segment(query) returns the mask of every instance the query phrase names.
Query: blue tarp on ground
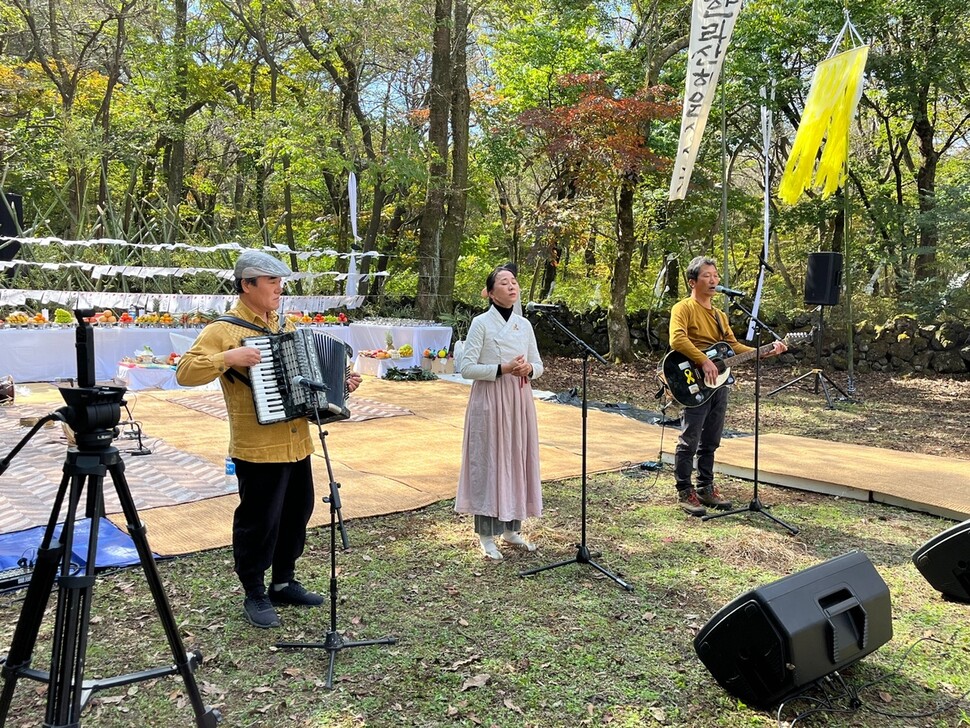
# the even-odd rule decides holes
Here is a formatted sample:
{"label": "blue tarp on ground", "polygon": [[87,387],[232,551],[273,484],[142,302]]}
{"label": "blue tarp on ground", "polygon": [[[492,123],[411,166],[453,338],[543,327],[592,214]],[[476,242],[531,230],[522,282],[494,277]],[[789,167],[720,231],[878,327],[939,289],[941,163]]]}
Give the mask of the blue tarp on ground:
{"label": "blue tarp on ground", "polygon": [[[101,518],[99,524],[97,550],[95,558],[95,566],[98,570],[108,568],[134,565],[139,563],[139,557],[131,537],[105,518]],[[32,569],[46,526],[38,526],[26,530],[4,534],[0,534],[0,570],[16,568],[25,564]],[[86,566],[90,533],[91,519],[85,518],[76,521],[74,531],[71,562],[80,570]],[[59,536],[63,526],[63,522],[55,528],[55,537]]]}

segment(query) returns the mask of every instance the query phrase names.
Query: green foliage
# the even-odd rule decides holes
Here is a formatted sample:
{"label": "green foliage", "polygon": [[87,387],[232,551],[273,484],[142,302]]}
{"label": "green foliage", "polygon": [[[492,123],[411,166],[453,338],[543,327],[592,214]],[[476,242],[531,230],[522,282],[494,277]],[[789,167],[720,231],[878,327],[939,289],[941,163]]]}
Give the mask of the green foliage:
{"label": "green foliage", "polygon": [[394,367],[389,367],[383,378],[387,380],[396,381],[427,381],[439,379],[433,371],[425,370],[418,366],[414,366],[409,368],[401,369]]}
{"label": "green foliage", "polygon": [[[408,299],[417,289],[415,242],[426,194],[427,78],[433,6],[412,0],[381,3],[226,3],[210,0],[190,7],[183,46],[177,40],[174,5],[166,2],[128,12],[121,38],[117,19],[92,0],[31,6],[41,21],[34,39],[17,2],[1,0],[0,13],[0,188],[24,194],[27,227],[35,234],[87,238],[106,235],[136,242],[291,243],[300,249],[350,247],[347,177],[352,168],[359,175],[359,230],[379,216],[371,246],[389,254],[386,300]],[[665,199],[668,170],[663,164],[676,150],[678,118],[645,123],[626,114],[650,74],[682,94],[687,52],[674,53],[659,69],[653,65],[688,30],[690,5],[670,0],[621,8],[579,0],[497,0],[476,8],[470,86],[473,113],[468,217],[455,274],[456,297],[475,308],[485,273],[498,261],[517,260],[525,293],[542,290],[547,263],[561,257],[555,297],[581,308],[608,306],[612,267],[618,254],[616,181],[623,165],[649,149],[650,165],[640,165],[634,216],[635,248],[626,305],[631,310],[668,305],[653,289],[666,255],[685,260],[701,251],[720,258],[725,222],[720,219],[721,115],[726,114],[726,145],[730,158],[727,267],[734,284],[753,289],[762,232],[761,190],[764,153],[758,131],[759,89],[774,81],[775,140],[768,153],[776,186],[802,110],[810,76],[843,26],[843,6],[820,0],[750,0],[741,12],[723,75],[724,111],[716,100],[686,201],[669,205]],[[849,245],[853,303],[862,312],[914,311],[925,317],[970,317],[965,271],[970,267],[970,157],[966,154],[970,31],[964,8],[954,0],[856,0],[846,6],[862,37],[874,39],[863,98],[851,140]],[[798,312],[808,252],[844,247],[836,231],[844,199],[804,197],[795,207],[772,207],[773,238],[765,305],[771,310]],[[84,288],[110,284],[37,271],[22,272],[18,284],[44,287],[69,283]],[[46,74],[40,56],[78,72],[70,82]],[[536,109],[551,111],[544,125],[524,129],[521,114]],[[600,79],[604,92],[594,99],[582,84],[562,84],[568,78]],[[198,292],[213,281],[187,279],[158,285]],[[123,71],[116,86],[108,87],[117,46]],[[113,253],[100,249],[81,258],[111,263]],[[183,140],[184,162],[179,180],[170,177]],[[215,254],[202,257],[221,267],[232,260]],[[920,186],[931,182],[933,195],[919,196]],[[373,210],[378,187],[384,204]]]}

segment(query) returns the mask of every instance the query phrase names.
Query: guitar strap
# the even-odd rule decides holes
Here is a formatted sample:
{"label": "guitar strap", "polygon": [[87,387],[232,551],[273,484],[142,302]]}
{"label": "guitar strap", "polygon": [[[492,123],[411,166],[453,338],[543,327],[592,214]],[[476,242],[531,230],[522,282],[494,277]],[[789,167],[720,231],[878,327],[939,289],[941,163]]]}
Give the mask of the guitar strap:
{"label": "guitar strap", "polygon": [[711,313],[714,319],[716,324],[722,341],[728,338],[726,334],[725,330],[722,324],[719,310],[715,308],[711,308]]}

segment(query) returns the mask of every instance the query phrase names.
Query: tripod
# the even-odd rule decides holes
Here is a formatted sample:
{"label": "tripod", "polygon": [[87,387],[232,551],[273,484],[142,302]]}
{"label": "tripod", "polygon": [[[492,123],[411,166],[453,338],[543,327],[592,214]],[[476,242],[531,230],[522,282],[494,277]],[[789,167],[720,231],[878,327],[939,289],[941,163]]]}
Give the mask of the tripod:
{"label": "tripod", "polygon": [[615,574],[609,571],[591,558],[600,555],[591,553],[587,545],[587,387],[589,357],[593,356],[603,364],[608,364],[605,359],[574,334],[549,312],[545,316],[560,330],[567,335],[580,350],[583,356],[582,377],[582,442],[581,495],[581,539],[577,546],[577,553],[573,558],[520,572],[520,576],[524,577],[573,563],[589,565],[611,579],[627,591],[632,591],[633,587]]}
{"label": "tripod", "polygon": [[[199,728],[214,728],[222,717],[218,711],[205,706],[193,673],[203,660],[200,652],[186,653],[146,537],[146,529],[140,519],[124,475],[125,466],[118,450],[110,444],[119,421],[124,387],[85,387],[60,390],[68,405],[41,421],[60,419],[74,428],[77,447],[68,449],[61,480],[36,559],[34,572],[2,671],[4,683],[0,699],[0,725],[4,725],[18,678],[23,677],[48,684],[45,727],[79,727],[82,710],[95,692],[178,673],[182,678]],[[103,511],[104,474],[109,473],[122,508],[174,659],[174,666],[159,667],[106,679],[84,680],[100,518]],[[42,621],[55,581],[58,587],[49,672],[32,669],[30,663]],[[78,508],[86,486],[86,514],[91,520],[84,573],[71,573],[72,548]],[[0,473],[36,431],[36,427],[0,465]],[[55,539],[55,528],[66,498],[67,512],[59,537]]]}
{"label": "tripod", "polygon": [[815,367],[809,371],[782,385],[769,392],[765,397],[770,397],[779,392],[792,387],[809,378],[814,381],[814,393],[819,395],[820,387],[826,399],[828,409],[835,409],[828,387],[829,385],[841,394],[845,400],[851,400],[848,394],[833,381],[824,371],[821,366],[822,346],[824,335],[824,305],[819,305],[816,309],[818,316],[818,324],[816,330],[816,347]]}
{"label": "tripod", "polygon": [[[398,640],[392,636],[373,640],[347,641],[337,630],[337,613],[338,595],[336,561],[336,543],[337,517],[340,510],[339,483],[335,482],[326,442],[327,432],[322,429],[319,412],[315,405],[316,420],[329,479],[329,496],[323,499],[330,507],[330,579],[329,583],[330,615],[329,627],[323,642],[278,642],[276,646],[280,648],[310,648],[325,649],[329,654],[329,664],[326,682],[326,689],[332,689],[335,660],[338,653],[344,649],[380,644],[395,644]],[[344,539],[346,535],[341,521],[340,526]],[[348,548],[344,540],[344,548]]]}
{"label": "tripod", "polygon": [[[764,516],[786,529],[793,535],[797,534],[799,530],[771,514],[765,509],[759,497],[759,448],[760,426],[760,381],[761,357],[760,350],[755,359],[755,417],[754,440],[753,473],[753,496],[747,507],[702,516],[703,521],[744,513],[753,512]],[[749,316],[755,324],[755,345],[757,349],[761,349],[762,330],[768,328],[759,318],[737,301],[732,300],[732,304]]]}

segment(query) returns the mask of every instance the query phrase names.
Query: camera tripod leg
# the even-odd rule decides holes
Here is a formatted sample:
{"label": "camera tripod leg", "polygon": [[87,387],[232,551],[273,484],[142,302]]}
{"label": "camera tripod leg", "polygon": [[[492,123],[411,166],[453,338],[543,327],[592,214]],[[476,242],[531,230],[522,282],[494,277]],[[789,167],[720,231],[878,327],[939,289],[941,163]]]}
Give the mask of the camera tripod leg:
{"label": "camera tripod leg", "polygon": [[[0,725],[4,725],[18,678],[25,677],[48,684],[45,726],[64,728],[80,725],[81,712],[96,691],[179,673],[183,679],[199,728],[214,728],[222,716],[204,705],[193,672],[202,661],[198,652],[186,655],[146,537],[123,473],[124,465],[117,450],[111,448],[101,453],[86,453],[69,450],[64,467],[65,471],[38,554],[35,570],[27,591],[10,650],[1,670],[5,681],[0,698]],[[88,504],[101,502],[105,472],[110,473],[120,501],[176,665],[156,668],[112,678],[85,681],[84,675],[99,530],[99,513],[92,516],[84,574],[71,574],[71,560],[77,513],[83,490],[88,488]],[[50,671],[41,671],[29,667],[36,641],[55,581],[59,584],[52,639]],[[69,493],[67,511],[58,541],[53,538],[65,493]]]}
{"label": "camera tripod leg", "polygon": [[64,546],[59,543],[53,547],[39,549],[31,579],[27,587],[23,608],[14,633],[9,652],[3,663],[2,672],[4,684],[0,699],[0,725],[4,725],[11,703],[17,680],[23,672],[29,669],[36,641],[56,577]]}
{"label": "camera tripod leg", "polygon": [[202,654],[196,651],[187,655],[167,595],[164,589],[146,536],[147,530],[138,514],[127,482],[124,476],[124,464],[118,452],[114,451],[115,458],[109,469],[126,521],[128,531],[134,543],[174,660],[177,671],[181,677],[200,728],[213,728],[222,719],[219,712],[205,705],[199,688],[193,673],[202,660]]}

